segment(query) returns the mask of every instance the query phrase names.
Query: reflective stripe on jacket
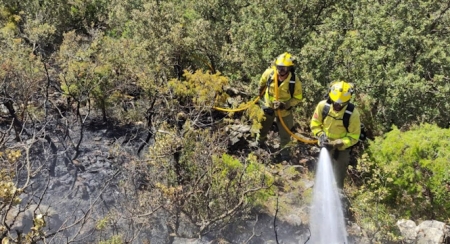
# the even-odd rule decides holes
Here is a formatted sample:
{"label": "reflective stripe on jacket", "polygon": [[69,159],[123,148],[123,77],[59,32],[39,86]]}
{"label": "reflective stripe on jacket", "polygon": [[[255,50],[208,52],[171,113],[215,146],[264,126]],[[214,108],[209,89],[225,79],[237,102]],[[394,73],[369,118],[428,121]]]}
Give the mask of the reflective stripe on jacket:
{"label": "reflective stripe on jacket", "polygon": [[323,120],[322,115],[322,111],[326,103],[326,100],[323,100],[317,105],[311,120],[310,126],[312,133],[316,136],[323,131],[330,140],[338,139],[342,139],[345,145],[337,149],[342,150],[352,146],[358,142],[361,131],[360,124],[360,113],[356,107],[350,117],[348,133],[343,123],[343,117],[347,107],[342,108],[341,111],[334,111],[333,106],[331,106],[328,115]]}

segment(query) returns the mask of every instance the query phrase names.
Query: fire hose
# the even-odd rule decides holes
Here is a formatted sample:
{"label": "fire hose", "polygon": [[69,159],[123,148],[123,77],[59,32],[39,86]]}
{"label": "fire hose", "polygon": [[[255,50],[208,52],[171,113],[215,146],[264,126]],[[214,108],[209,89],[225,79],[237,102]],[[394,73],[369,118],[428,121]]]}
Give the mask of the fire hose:
{"label": "fire hose", "polygon": [[[286,131],[294,138],[299,141],[309,144],[313,144],[317,143],[317,140],[308,138],[299,137],[288,128],[287,127],[281,115],[280,110],[281,109],[276,109],[276,113],[281,124]],[[250,102],[245,106],[240,108],[232,109],[223,108],[217,107],[213,107],[213,109],[220,111],[229,112],[233,112],[242,111],[248,109],[249,107],[257,102],[263,94],[265,92],[262,92],[257,98]],[[279,101],[278,100],[278,81],[277,76],[278,75],[274,74],[275,98],[275,100]]]}

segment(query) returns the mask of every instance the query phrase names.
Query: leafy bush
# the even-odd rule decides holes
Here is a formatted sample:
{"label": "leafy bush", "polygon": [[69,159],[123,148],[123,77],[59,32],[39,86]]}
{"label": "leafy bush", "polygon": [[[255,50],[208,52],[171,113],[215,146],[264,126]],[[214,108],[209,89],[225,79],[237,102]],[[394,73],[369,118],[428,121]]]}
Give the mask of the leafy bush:
{"label": "leafy bush", "polygon": [[366,181],[354,195],[356,200],[353,206],[357,211],[356,215],[359,221],[370,225],[376,218],[385,225],[393,224],[395,220],[399,218],[447,220],[450,216],[450,146],[450,131],[431,124],[423,124],[419,126],[413,126],[410,131],[403,132],[395,127],[383,137],[376,138],[369,146],[367,157],[360,162],[359,170],[361,170]]}
{"label": "leafy bush", "polygon": [[[0,152],[0,167],[1,165],[0,174],[0,189],[2,189],[0,192],[0,203],[1,209],[3,209],[10,204],[15,205],[19,204],[21,200],[17,195],[21,193],[22,189],[18,189],[13,182],[14,181],[15,173],[14,167],[17,160],[21,155],[21,150],[10,150],[8,149],[3,152]],[[4,214],[1,211],[0,214]]]}
{"label": "leafy bush", "polygon": [[212,106],[215,100],[223,102],[225,101],[226,97],[217,97],[218,93],[222,93],[223,86],[228,84],[228,79],[220,74],[221,73],[211,74],[209,71],[205,72],[198,70],[192,74],[191,72],[185,71],[183,76],[187,79],[185,80],[187,81],[181,82],[177,79],[172,79],[169,83],[169,87],[172,88],[175,94],[181,97],[192,100],[194,106]]}
{"label": "leafy bush", "polygon": [[199,227],[200,233],[205,233],[211,227],[221,222],[230,220],[239,213],[245,212],[249,207],[261,204],[273,193],[271,187],[273,183],[273,178],[265,169],[264,165],[258,163],[256,157],[251,154],[246,158],[238,158],[225,153],[227,144],[223,133],[206,130],[191,130],[180,137],[167,127],[160,130],[155,139],[155,143],[150,149],[148,156],[148,162],[152,170],[148,172],[148,177],[162,194],[163,198],[162,203],[168,201],[174,204],[170,207],[174,214],[180,210],[184,213]]}

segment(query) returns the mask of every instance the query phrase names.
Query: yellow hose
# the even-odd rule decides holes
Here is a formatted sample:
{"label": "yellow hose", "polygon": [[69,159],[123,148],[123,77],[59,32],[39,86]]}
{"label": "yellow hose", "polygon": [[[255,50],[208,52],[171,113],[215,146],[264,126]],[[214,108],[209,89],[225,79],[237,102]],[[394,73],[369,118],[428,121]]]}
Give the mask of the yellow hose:
{"label": "yellow hose", "polygon": [[[281,115],[281,113],[279,109],[276,110],[278,118],[284,129],[293,137],[297,140],[308,144],[313,144],[317,143],[317,140],[313,139],[305,138],[301,138],[299,137],[288,128],[287,127]],[[274,77],[275,100],[278,101],[278,79],[276,71],[275,70]]]}
{"label": "yellow hose", "polygon": [[[284,129],[293,137],[297,140],[308,144],[313,144],[317,143],[317,140],[313,139],[305,138],[300,138],[289,129],[284,122],[279,109],[276,110],[278,118]],[[247,109],[252,105],[256,103],[264,93],[264,92],[254,100],[250,102],[245,106],[241,108],[231,109],[222,108],[218,107],[213,107],[213,109],[220,111],[229,112],[233,112],[242,111]],[[275,100],[278,100],[278,80],[276,70],[274,73],[275,97]]]}
{"label": "yellow hose", "polygon": [[241,108],[231,109],[217,107],[213,107],[213,109],[220,111],[229,112],[233,112],[242,111],[247,109],[252,105],[256,103],[259,99],[260,98],[259,95],[256,99],[250,102],[245,106]]}
{"label": "yellow hose", "polygon": [[277,110],[277,114],[279,119],[280,119],[280,122],[285,130],[293,137],[299,141],[309,144],[315,144],[319,141],[315,139],[303,138],[301,138],[299,137],[288,129],[281,116],[280,110]]}

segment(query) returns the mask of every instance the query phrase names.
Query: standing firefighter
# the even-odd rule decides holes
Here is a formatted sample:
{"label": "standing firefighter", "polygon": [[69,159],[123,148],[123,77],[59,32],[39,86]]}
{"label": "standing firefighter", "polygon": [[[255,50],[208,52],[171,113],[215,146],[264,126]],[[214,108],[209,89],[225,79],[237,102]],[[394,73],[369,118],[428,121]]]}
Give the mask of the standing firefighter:
{"label": "standing firefighter", "polygon": [[330,149],[330,155],[332,155],[332,164],[337,186],[342,190],[350,158],[350,148],[358,142],[361,131],[360,113],[350,101],[353,93],[353,84],[342,81],[336,81],[331,84],[328,99],[322,101],[317,105],[310,124],[312,133],[319,138],[318,143],[320,147],[326,147]]}
{"label": "standing firefighter", "polygon": [[[262,123],[262,129],[260,130],[259,145],[264,145],[267,138],[267,135],[274,121],[278,114],[276,113],[279,111],[284,123],[289,131],[293,126],[293,116],[291,112],[292,108],[301,102],[302,98],[302,88],[300,80],[295,76],[293,58],[290,53],[285,52],[277,57],[275,61],[275,65],[269,68],[263,73],[259,83],[259,91],[261,95],[260,104],[265,114],[265,119]],[[290,158],[288,150],[283,148],[290,142],[290,134],[288,133],[277,117],[276,122],[279,129],[280,141],[280,146],[282,150],[280,153],[282,161],[288,161]],[[275,88],[275,84],[279,84],[276,90]]]}

